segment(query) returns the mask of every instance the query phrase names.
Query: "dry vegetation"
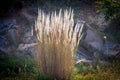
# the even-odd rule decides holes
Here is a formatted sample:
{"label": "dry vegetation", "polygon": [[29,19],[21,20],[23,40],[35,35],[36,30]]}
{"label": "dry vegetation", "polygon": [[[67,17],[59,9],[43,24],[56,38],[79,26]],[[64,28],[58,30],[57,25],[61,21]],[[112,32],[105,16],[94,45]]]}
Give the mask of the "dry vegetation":
{"label": "dry vegetation", "polygon": [[37,57],[37,61],[39,65],[40,69],[40,71],[47,75],[53,79],[59,80],[63,80],[70,79],[71,76],[73,71],[74,65],[74,56],[77,49],[77,47],[82,37],[82,32],[83,26],[80,26],[78,23],[74,28],[73,11],[74,10],[60,10],[58,15],[56,12],[48,13],[50,14],[45,14],[43,11],[39,10],[38,13],[38,17],[35,24],[37,35],[39,45],[38,48],[39,53],[38,53]]}

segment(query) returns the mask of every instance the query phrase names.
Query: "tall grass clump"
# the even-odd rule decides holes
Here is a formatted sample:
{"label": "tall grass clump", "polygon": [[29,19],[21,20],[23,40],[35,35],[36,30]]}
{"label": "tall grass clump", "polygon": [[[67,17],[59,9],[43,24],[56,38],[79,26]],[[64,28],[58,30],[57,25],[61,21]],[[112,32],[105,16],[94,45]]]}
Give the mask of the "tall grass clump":
{"label": "tall grass clump", "polygon": [[48,14],[45,14],[43,11],[39,10],[38,12],[38,16],[35,25],[37,35],[38,43],[39,43],[38,47],[38,51],[37,58],[36,58],[40,68],[40,71],[51,78],[53,80],[63,80],[70,79],[73,71],[74,65],[74,55],[77,49],[79,43],[82,37],[82,32],[83,26],[76,24],[76,26],[74,26],[73,11],[74,10],[60,10],[58,14],[56,12],[52,12]]}

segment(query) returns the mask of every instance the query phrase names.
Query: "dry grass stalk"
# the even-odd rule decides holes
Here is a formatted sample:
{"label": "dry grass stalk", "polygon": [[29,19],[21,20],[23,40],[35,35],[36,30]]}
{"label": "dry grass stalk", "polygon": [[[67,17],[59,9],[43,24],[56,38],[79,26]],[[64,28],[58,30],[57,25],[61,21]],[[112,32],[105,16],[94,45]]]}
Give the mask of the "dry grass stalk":
{"label": "dry grass stalk", "polygon": [[[63,10],[65,11],[60,10],[58,15],[54,12],[50,14],[46,15],[43,11],[39,10],[38,13],[38,17],[35,24],[37,35],[39,46],[38,45],[39,54],[37,56],[37,60],[41,71],[45,74],[46,74],[54,79],[58,80],[62,80],[69,79],[72,74],[72,73],[74,66],[74,55],[78,45],[82,37],[81,33],[82,33],[83,26],[78,25],[78,24],[74,27],[73,13],[73,11],[71,10]],[[73,26],[74,28],[74,30],[73,31]],[[63,15],[62,13],[63,11]]]}

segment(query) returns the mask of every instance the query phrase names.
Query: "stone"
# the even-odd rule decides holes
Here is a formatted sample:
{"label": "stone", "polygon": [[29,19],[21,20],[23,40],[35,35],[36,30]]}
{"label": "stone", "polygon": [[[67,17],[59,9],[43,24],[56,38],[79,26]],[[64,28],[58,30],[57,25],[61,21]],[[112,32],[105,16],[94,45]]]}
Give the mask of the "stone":
{"label": "stone", "polygon": [[94,61],[83,59],[76,61],[75,65],[76,64],[83,63],[92,63]]}
{"label": "stone", "polygon": [[87,32],[87,34],[84,40],[86,43],[97,49],[101,51],[104,44],[104,41],[102,37],[95,32],[88,28],[86,32]]}
{"label": "stone", "polygon": [[30,47],[33,47],[38,45],[38,43],[33,43],[29,44],[20,44],[17,50],[22,51]]}

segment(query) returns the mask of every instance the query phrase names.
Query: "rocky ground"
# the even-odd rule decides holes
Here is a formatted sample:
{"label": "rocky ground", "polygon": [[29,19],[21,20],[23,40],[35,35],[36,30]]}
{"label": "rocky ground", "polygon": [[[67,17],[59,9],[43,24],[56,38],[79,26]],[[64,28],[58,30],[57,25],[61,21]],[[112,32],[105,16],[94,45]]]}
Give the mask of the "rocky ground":
{"label": "rocky ground", "polygon": [[[109,43],[108,45],[108,40],[106,44],[106,39],[104,35],[105,34],[98,33],[103,31],[108,25],[110,23],[105,22],[104,19],[104,15],[100,13],[96,13],[96,9],[95,6],[87,4],[80,3],[79,6],[74,7],[74,6],[70,8],[74,9],[74,14],[75,14],[74,18],[76,23],[78,20],[82,20],[86,22],[85,26],[87,26],[87,34],[84,40],[85,45],[83,43],[79,49],[78,54],[80,54],[78,58],[78,60],[83,58],[84,56],[81,57],[81,53],[87,55],[89,54],[92,55],[92,59],[93,58],[97,57],[96,58],[100,57],[100,52],[105,53],[103,54],[109,53],[114,56],[120,54],[120,46],[110,42]],[[18,48],[17,46],[14,50],[14,53],[18,54],[20,56],[28,56],[33,57],[37,52],[36,48],[38,44],[37,45],[37,40],[35,35],[34,26],[35,21],[37,17],[37,13],[38,7],[25,7],[27,8],[24,8],[17,13],[13,15],[12,19],[14,19],[18,30],[19,35]],[[47,6],[39,7],[41,9],[45,11],[46,12],[57,10],[58,11],[61,7],[49,6],[49,5]],[[69,9],[66,7],[62,7],[63,9]],[[118,46],[117,48],[119,48],[116,51],[115,47]],[[106,48],[107,45],[107,50]],[[110,46],[111,44],[111,48]],[[87,57],[88,59],[88,56]]]}

